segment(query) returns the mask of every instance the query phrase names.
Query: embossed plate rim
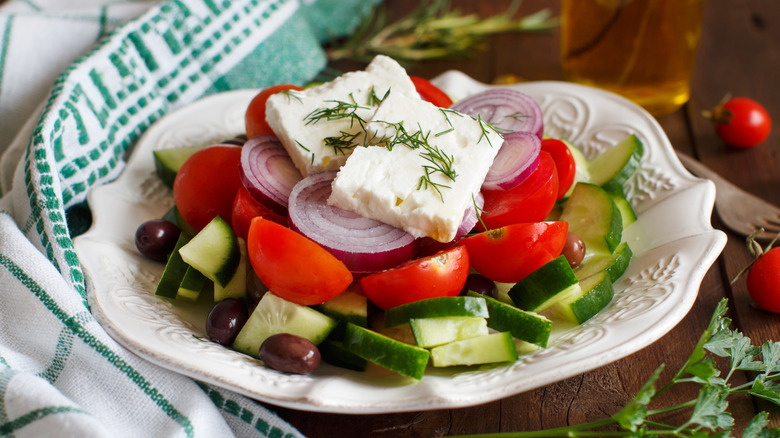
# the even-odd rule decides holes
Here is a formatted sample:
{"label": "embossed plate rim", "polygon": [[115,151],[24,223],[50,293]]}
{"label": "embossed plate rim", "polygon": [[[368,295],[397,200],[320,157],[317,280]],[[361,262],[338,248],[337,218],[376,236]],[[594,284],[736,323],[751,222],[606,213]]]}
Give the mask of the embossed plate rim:
{"label": "embossed plate rim", "polygon": [[[561,82],[537,82],[510,86],[541,99],[550,129],[579,129],[580,138],[594,148],[606,147],[633,126],[648,144],[649,154],[628,193],[636,204],[639,220],[625,235],[638,250],[627,275],[616,284],[617,295],[609,309],[580,327],[557,330],[549,348],[523,357],[517,364],[460,372],[453,370],[430,370],[420,382],[412,383],[398,376],[374,371],[364,375],[326,365],[312,376],[288,376],[266,369],[248,357],[194,337],[203,333],[204,306],[174,305],[153,295],[153,287],[163,268],[137,254],[132,242],[135,226],[145,219],[161,216],[172,203],[169,191],[155,178],[151,150],[208,138],[211,142],[241,132],[244,108],[256,90],[245,90],[222,93],[201,100],[170,114],[149,128],[137,145],[122,175],[115,182],[93,190],[88,197],[95,218],[91,230],[76,239],[76,250],[87,275],[90,306],[96,318],[117,341],[135,353],[163,367],[271,404],[302,410],[341,413],[385,413],[463,407],[489,402],[561,380],[625,357],[657,340],[677,324],[693,305],[702,278],[725,244],[725,234],[710,227],[709,219],[714,203],[714,185],[689,174],[677,160],[666,137],[653,118],[630,102],[606,92]],[[459,72],[448,72],[433,81],[457,97],[488,87]],[[696,209],[696,214],[671,224],[672,230],[659,234],[645,218],[662,221],[682,210]],[[612,125],[597,121],[606,115],[622,122]]]}

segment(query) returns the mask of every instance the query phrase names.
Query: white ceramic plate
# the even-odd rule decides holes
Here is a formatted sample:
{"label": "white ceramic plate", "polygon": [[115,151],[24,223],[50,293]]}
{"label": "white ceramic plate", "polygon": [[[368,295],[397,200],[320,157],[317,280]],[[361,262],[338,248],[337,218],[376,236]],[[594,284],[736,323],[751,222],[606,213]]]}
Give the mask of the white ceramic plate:
{"label": "white ceramic plate", "polygon": [[[643,110],[619,96],[568,83],[541,82],[510,85],[534,97],[544,110],[546,134],[569,139],[592,155],[634,132],[646,145],[646,154],[626,193],[638,215],[638,221],[623,233],[635,255],[626,274],[615,284],[616,296],[608,308],[581,326],[555,330],[548,348],[523,356],[512,365],[470,370],[431,370],[418,383],[394,374],[377,372],[359,373],[324,365],[313,375],[287,375],[265,368],[258,361],[202,339],[208,306],[176,304],[153,295],[163,266],[141,257],[134,246],[134,232],[141,221],[162,216],[172,205],[172,196],[155,175],[152,149],[213,143],[243,132],[243,112],[255,91],[234,91],[206,98],[165,117],[150,128],[139,141],[120,179],[92,191],[88,199],[95,219],[91,229],[76,240],[76,251],[87,273],[92,311],[109,333],[124,346],[152,362],[178,372],[275,405],[304,410],[343,413],[381,413],[462,407],[493,401],[555,382],[610,363],[647,346],[672,329],[688,312],[695,300],[702,278],[725,245],[726,236],[709,225],[715,194],[713,183],[693,177],[681,166],[660,126]],[[433,81],[457,99],[488,87],[458,72],[447,72]]]}

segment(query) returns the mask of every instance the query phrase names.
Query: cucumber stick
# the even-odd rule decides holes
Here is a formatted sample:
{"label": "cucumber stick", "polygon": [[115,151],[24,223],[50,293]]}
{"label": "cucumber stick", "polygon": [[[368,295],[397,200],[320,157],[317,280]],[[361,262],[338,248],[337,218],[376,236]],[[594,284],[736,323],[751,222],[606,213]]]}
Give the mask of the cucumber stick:
{"label": "cucumber stick", "polygon": [[155,295],[170,298],[176,298],[179,286],[187,271],[189,266],[181,257],[179,250],[191,240],[186,233],[181,232],[174,248],[167,261],[162,275],[158,283],[155,291]]}
{"label": "cucumber stick", "polygon": [[256,358],[259,354],[259,349],[263,341],[272,335],[280,333],[288,333],[303,337],[307,339],[316,345],[324,341],[336,325],[335,321],[329,317],[309,307],[287,301],[267,291],[260,300],[234,341],[232,348]]}
{"label": "cucumber stick", "polygon": [[431,298],[405,304],[389,309],[385,313],[384,327],[391,327],[401,325],[407,323],[414,318],[426,318],[460,316],[473,316],[488,317],[488,310],[484,299],[476,297],[456,296],[446,296],[444,297]]}
{"label": "cucumber stick", "polygon": [[514,362],[519,358],[512,336],[509,332],[500,332],[453,342],[432,348],[430,353],[433,366],[438,367],[465,365],[473,365],[493,363]]}
{"label": "cucumber stick", "polygon": [[[546,348],[552,329],[553,321],[542,315],[532,312],[525,311],[514,306],[490,297],[483,297],[486,301],[489,311],[489,316],[487,322],[488,327],[500,332],[507,331],[511,333],[517,339]],[[476,294],[475,292],[469,292],[469,295]]]}
{"label": "cucumber stick", "polygon": [[429,348],[456,341],[487,335],[488,331],[487,320],[482,317],[439,317],[435,318],[426,318],[412,319],[410,322],[411,329],[418,347]]}
{"label": "cucumber stick", "polygon": [[186,271],[177,290],[176,299],[192,302],[196,302],[198,299],[201,293],[210,282],[203,274],[192,266],[188,266]]}
{"label": "cucumber stick", "polygon": [[613,284],[607,271],[602,271],[580,281],[580,290],[578,294],[569,296],[557,303],[553,311],[554,314],[576,324],[580,324],[588,320],[599,312],[610,303],[614,295]]}
{"label": "cucumber stick", "polygon": [[418,380],[422,379],[431,353],[426,349],[401,342],[363,327],[348,323],[345,332],[344,347],[353,354],[403,375]]}
{"label": "cucumber stick", "polygon": [[182,258],[186,263],[194,267],[217,285],[224,287],[230,282],[239,266],[241,258],[239,243],[229,224],[217,216],[209,223],[185,245],[179,251]]}
{"label": "cucumber stick", "polygon": [[610,194],[600,186],[588,183],[577,183],[563,210],[559,219],[569,223],[569,231],[579,236],[585,244],[586,256],[596,253],[604,253],[611,254],[620,243],[622,236],[622,220],[621,215]]}
{"label": "cucumber stick", "polygon": [[532,272],[512,287],[508,293],[514,304],[521,309],[533,312],[541,312],[555,304],[570,294],[577,293],[579,288],[578,281],[571,267],[565,257],[561,255]]}
{"label": "cucumber stick", "polygon": [[338,325],[330,337],[337,340],[342,340],[347,323],[352,323],[365,328],[368,324],[368,300],[357,285],[357,283],[353,283],[348,289],[332,299],[324,303],[312,306],[317,310],[337,321]]}

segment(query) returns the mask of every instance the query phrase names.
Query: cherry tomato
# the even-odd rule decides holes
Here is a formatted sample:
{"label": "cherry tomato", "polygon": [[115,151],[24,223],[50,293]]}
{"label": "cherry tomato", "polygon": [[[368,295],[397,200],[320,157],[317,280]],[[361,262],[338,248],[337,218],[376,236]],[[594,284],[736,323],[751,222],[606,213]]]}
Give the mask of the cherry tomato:
{"label": "cherry tomato", "polygon": [[250,101],[245,114],[245,123],[246,135],[249,138],[262,134],[271,134],[273,131],[266,121],[266,102],[270,96],[278,92],[293,90],[304,90],[299,86],[291,84],[276,84],[268,87],[262,90]]}
{"label": "cherry tomato", "polygon": [[465,284],[469,271],[469,257],[466,248],[462,246],[456,246],[433,255],[412,260],[394,268],[369,275],[360,279],[359,284],[367,298],[384,310],[400,305],[424,299],[445,296],[457,296]]}
{"label": "cherry tomato", "polygon": [[231,217],[233,201],[239,188],[242,184],[239,174],[241,147],[233,145],[215,145],[200,150],[186,160],[178,172],[174,181],[173,190],[174,200],[179,212],[185,221],[197,231],[201,229],[217,215],[228,222]]}
{"label": "cherry tomato", "polygon": [[749,294],[756,304],[762,308],[771,312],[780,313],[780,247],[778,248],[773,248],[761,254],[753,263],[748,272],[746,282]]}
{"label": "cherry tomato", "polygon": [[478,272],[491,280],[507,283],[517,282],[546,263],[561,255],[568,233],[568,223],[563,221],[549,221],[545,222],[517,223],[464,238],[461,243],[468,249],[471,266]]}
{"label": "cherry tomato", "polygon": [[477,230],[484,231],[483,223],[489,229],[493,229],[516,223],[527,222],[538,222],[544,220],[551,212],[555,204],[558,191],[558,178],[555,164],[550,154],[541,150],[539,164],[536,169],[527,179],[517,186],[509,190],[483,190],[484,200],[483,210],[480,216],[481,220],[477,225]]}
{"label": "cherry tomato", "polygon": [[543,139],[541,143],[541,150],[550,154],[555,164],[558,177],[558,193],[556,199],[559,200],[563,198],[573,183],[576,172],[576,163],[574,157],[569,148],[563,141],[550,138],[548,139]]}
{"label": "cherry tomato", "polygon": [[424,100],[442,108],[449,108],[453,102],[451,98],[443,91],[424,78],[415,76],[410,76],[410,78],[414,84],[417,92],[422,98]]}
{"label": "cherry tomato", "polygon": [[246,240],[251,221],[254,217],[261,216],[280,224],[284,226],[288,225],[287,217],[278,214],[267,207],[252,196],[243,184],[239,189],[234,200],[231,219],[231,226],[236,236],[240,237]]}
{"label": "cherry tomato", "polygon": [[247,240],[247,253],[251,264],[259,279],[276,295],[289,301],[302,305],[320,304],[333,298],[342,293],[353,281],[352,275],[344,264],[315,242],[292,230],[265,218],[257,217],[252,220],[249,228]]}
{"label": "cherry tomato", "polygon": [[771,130],[771,119],[765,108],[757,102],[751,99],[743,97],[733,97],[718,105],[712,112],[710,117],[715,124],[717,135],[729,145],[740,148],[748,148],[756,146],[763,142],[768,137]]}

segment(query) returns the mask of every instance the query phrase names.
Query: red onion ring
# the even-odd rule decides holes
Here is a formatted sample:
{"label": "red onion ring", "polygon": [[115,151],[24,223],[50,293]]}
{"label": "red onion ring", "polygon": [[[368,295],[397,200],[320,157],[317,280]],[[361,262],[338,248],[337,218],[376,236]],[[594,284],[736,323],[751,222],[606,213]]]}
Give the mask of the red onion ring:
{"label": "red onion ring", "polygon": [[494,126],[501,133],[524,131],[534,133],[541,141],[543,134],[543,118],[541,109],[536,101],[524,93],[508,88],[492,88],[482,92],[472,95],[461,100],[452,105],[450,109],[475,117],[480,116],[482,120]]}
{"label": "red onion ring", "polygon": [[537,136],[529,132],[517,131],[504,136],[504,141],[489,170],[483,183],[482,188],[489,190],[508,190],[520,184],[537,168],[539,161],[539,153],[541,149],[541,142]]}
{"label": "red onion ring", "polygon": [[336,171],[316,173],[301,180],[292,190],[288,209],[291,228],[315,241],[344,263],[350,271],[357,275],[372,273],[391,268],[411,259],[416,253],[417,239],[403,230],[373,219],[366,218],[355,213],[326,204],[331,192],[331,184],[337,173]]}
{"label": "red onion ring", "polygon": [[265,134],[248,139],[243,146],[239,170],[241,179],[248,191],[260,202],[279,214],[286,215],[287,211],[289,196],[295,184],[302,179],[301,174],[276,136],[272,134]]}

